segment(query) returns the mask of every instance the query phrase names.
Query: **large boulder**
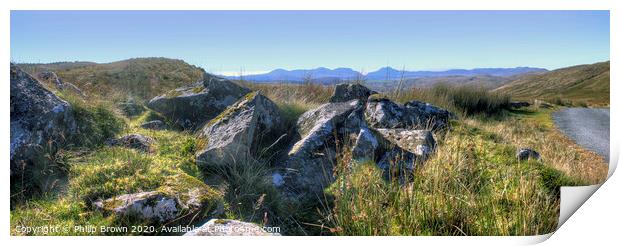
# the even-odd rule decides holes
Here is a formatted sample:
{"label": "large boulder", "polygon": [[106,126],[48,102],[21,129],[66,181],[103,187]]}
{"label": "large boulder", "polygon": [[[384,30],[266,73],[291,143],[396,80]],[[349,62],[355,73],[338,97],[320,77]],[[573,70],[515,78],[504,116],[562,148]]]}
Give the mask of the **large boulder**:
{"label": "large boulder", "polygon": [[257,92],[253,92],[248,94],[243,98],[206,124],[198,133],[199,145],[196,155],[197,164],[204,168],[216,167],[222,165],[234,164],[232,162],[243,163],[248,162],[250,158],[257,157],[263,149],[272,145],[280,136],[283,131],[283,120],[279,109],[276,104],[266,97]]}
{"label": "large boulder", "polygon": [[249,93],[249,89],[238,85],[226,79],[220,78],[210,74],[204,73],[202,80],[195,83],[193,85],[181,87],[154,98],[150,100],[147,106],[151,109],[160,113],[185,129],[195,129],[201,126],[207,121],[215,117],[239,99]]}
{"label": "large boulder", "polygon": [[316,109],[306,112],[298,119],[297,126],[301,139],[294,144],[288,154],[288,158],[285,165],[287,170],[284,176],[284,183],[287,187],[295,189],[295,193],[321,193],[323,189],[334,180],[332,172],[335,162],[337,141],[343,139],[343,133],[338,129],[345,129],[348,120],[355,119],[358,117],[350,117],[364,107],[358,99],[346,102],[334,103],[325,104]]}
{"label": "large boulder", "polygon": [[418,101],[411,101],[401,105],[397,104],[386,98],[371,98],[367,104],[365,111],[365,116],[366,120],[371,127],[378,128],[394,128],[438,130],[449,127],[449,120],[456,117],[453,113],[430,104]]}
{"label": "large boulder", "polygon": [[202,212],[220,213],[223,205],[222,194],[197,179],[186,174],[178,174],[169,178],[158,190],[120,195],[104,200],[100,200],[93,203],[95,208],[108,213],[114,214],[122,218],[127,216],[143,220],[162,223],[171,221],[184,215]]}
{"label": "large boulder", "polygon": [[208,221],[208,222],[197,228],[184,234],[184,236],[276,236],[280,234],[277,232],[269,232],[265,230],[265,228],[255,224],[236,220],[224,219],[212,219]]}
{"label": "large boulder", "polygon": [[360,84],[343,83],[336,85],[334,92],[331,97],[329,101],[332,102],[345,102],[357,99],[363,102],[367,101],[368,97],[374,94],[378,93],[372,90],[371,90]]}
{"label": "large boulder", "polygon": [[49,156],[53,154],[66,144],[67,140],[73,135],[77,127],[72,111],[71,105],[43,87],[39,82],[16,66],[11,63],[10,72],[10,172],[11,176],[22,173],[27,169],[32,171],[40,188],[47,189],[48,181],[56,178],[46,175],[51,173],[48,169],[51,160]]}

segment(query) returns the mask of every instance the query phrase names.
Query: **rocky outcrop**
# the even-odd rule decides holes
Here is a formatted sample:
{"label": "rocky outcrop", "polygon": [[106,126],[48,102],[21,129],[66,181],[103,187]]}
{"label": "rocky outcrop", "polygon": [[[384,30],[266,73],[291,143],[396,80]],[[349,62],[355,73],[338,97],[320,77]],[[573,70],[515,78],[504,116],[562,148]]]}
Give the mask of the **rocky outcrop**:
{"label": "rocky outcrop", "polygon": [[538,160],[541,160],[541,158],[539,153],[531,149],[527,148],[521,148],[517,150],[516,157],[518,161]]}
{"label": "rocky outcrop", "polygon": [[401,106],[385,98],[379,98],[377,99],[371,99],[367,104],[365,112],[365,116],[368,123],[371,127],[378,128],[394,128],[417,129],[439,130],[449,127],[449,119],[457,117],[448,111],[426,103],[417,101],[410,101]]}
{"label": "rocky outcrop", "polygon": [[297,129],[301,139],[294,144],[288,154],[288,158],[285,165],[287,171],[284,177],[284,183],[288,186],[304,192],[316,193],[321,192],[324,187],[333,181],[332,171],[336,155],[336,141],[342,140],[342,135],[346,135],[346,126],[347,120],[356,119],[355,114],[363,105],[358,99],[347,102],[325,104],[316,109],[304,113],[299,119],[297,123]]}
{"label": "rocky outcrop", "polygon": [[141,128],[145,129],[158,130],[162,130],[166,129],[166,125],[163,121],[159,120],[155,120],[151,121],[145,122],[140,125]]}
{"label": "rocky outcrop", "polygon": [[223,112],[215,118],[210,121],[199,131],[198,136],[200,144],[199,148],[196,154],[196,158],[198,165],[204,168],[210,168],[235,163],[233,162],[243,163],[250,162],[249,158],[253,158],[260,154],[264,148],[271,146],[280,136],[283,131],[283,120],[281,116],[280,111],[276,104],[258,92],[252,92],[233,105],[229,107]]}
{"label": "rocky outcrop", "polygon": [[10,72],[10,169],[11,176],[22,172],[27,169],[38,174],[40,188],[46,189],[48,177],[48,169],[51,159],[44,156],[54,154],[57,150],[65,145],[67,141],[75,132],[77,127],[70,104],[43,87],[39,82],[16,66],[11,63]]}
{"label": "rocky outcrop", "polygon": [[378,93],[367,88],[360,84],[343,83],[336,85],[334,92],[331,97],[329,101],[332,102],[345,102],[353,100],[359,100],[363,102],[367,101],[368,97],[374,94]]}
{"label": "rocky outcrop", "polygon": [[202,80],[192,85],[178,88],[167,93],[154,98],[150,100],[147,106],[151,109],[158,112],[180,126],[185,129],[195,129],[201,126],[209,120],[217,116],[229,106],[233,104],[240,98],[248,94],[250,90],[225,79],[217,77],[208,73],[204,73]]}
{"label": "rocky outcrop", "polygon": [[[171,221],[189,213],[205,212],[220,213],[222,208],[222,194],[211,188],[200,181],[186,174],[177,174],[169,179],[163,186],[156,190],[122,195],[93,203],[94,207],[107,213],[111,213],[121,217],[127,216],[144,220],[161,223]],[[210,209],[213,211],[202,211],[206,209]]]}
{"label": "rocky outcrop", "polygon": [[111,139],[105,142],[108,146],[121,146],[126,148],[130,148],[145,152],[149,152],[151,146],[154,142],[153,138],[139,134],[129,134],[117,139]]}
{"label": "rocky outcrop", "polygon": [[46,71],[38,74],[37,77],[40,81],[43,81],[54,86],[57,90],[62,91],[68,91],[73,92],[73,93],[82,97],[86,97],[86,94],[75,85],[71,83],[67,82],[65,82],[61,79],[60,79],[56,73],[50,71]]}
{"label": "rocky outcrop", "polygon": [[258,225],[251,223],[236,220],[224,219],[213,219],[199,227],[191,231],[187,232],[184,236],[276,236],[280,234],[277,232],[268,232],[262,227]]}

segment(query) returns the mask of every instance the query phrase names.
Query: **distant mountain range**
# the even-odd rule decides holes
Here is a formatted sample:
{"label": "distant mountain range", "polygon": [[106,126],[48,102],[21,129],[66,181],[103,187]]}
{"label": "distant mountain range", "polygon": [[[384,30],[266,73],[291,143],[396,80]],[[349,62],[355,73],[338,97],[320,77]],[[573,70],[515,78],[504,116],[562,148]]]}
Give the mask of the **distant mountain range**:
{"label": "distant mountain range", "polygon": [[[547,72],[548,70],[541,68],[526,67],[506,68],[487,68],[465,69],[453,69],[442,71],[407,71],[399,70],[389,67],[385,67],[381,68],[376,71],[370,72],[365,75],[350,68],[342,68],[330,69],[321,67],[314,69],[301,69],[293,70],[277,69],[268,73],[260,74],[245,75],[241,78],[245,80],[260,82],[266,82],[287,81],[298,82],[310,79],[314,81],[334,81],[351,80],[362,77],[369,81],[387,81],[398,80],[402,77],[406,79],[411,79],[429,77],[462,76],[479,76],[481,75],[505,77],[529,73],[538,73]],[[239,76],[223,76],[230,79],[241,79]]]}

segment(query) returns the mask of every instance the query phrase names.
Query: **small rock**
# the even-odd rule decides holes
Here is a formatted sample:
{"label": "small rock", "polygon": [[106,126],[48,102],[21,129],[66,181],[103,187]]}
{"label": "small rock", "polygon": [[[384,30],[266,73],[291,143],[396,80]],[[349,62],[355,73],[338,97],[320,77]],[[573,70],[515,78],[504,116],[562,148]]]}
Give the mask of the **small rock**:
{"label": "small rock", "polygon": [[510,102],[509,106],[511,107],[509,108],[518,109],[524,107],[529,107],[531,103],[523,101],[519,101],[517,102]]}
{"label": "small rock", "polygon": [[360,84],[343,83],[336,85],[334,92],[331,97],[329,101],[332,102],[345,102],[357,99],[362,102],[366,102],[369,96],[373,95],[378,93],[372,90],[371,90]]}
{"label": "small rock", "polygon": [[155,130],[161,130],[166,129],[166,125],[163,121],[159,120],[152,120],[154,121],[149,121],[144,123],[140,125],[141,128]]}
{"label": "small rock", "polygon": [[552,108],[555,107],[551,104],[547,102],[540,100],[536,99],[534,102],[534,105],[538,108],[544,108],[549,109],[547,108]]}
{"label": "small rock", "polygon": [[150,151],[150,146],[155,141],[151,138],[140,134],[130,134],[122,137],[118,139],[113,139],[106,141],[106,144],[110,146],[120,146],[128,148],[131,148],[146,152]]}
{"label": "small rock", "polygon": [[224,219],[212,219],[200,227],[188,232],[183,236],[280,236],[279,232],[274,232],[272,233],[268,232],[262,227],[258,225],[251,223],[236,220]]}
{"label": "small rock", "polygon": [[521,148],[517,150],[516,158],[520,161],[535,160],[541,160],[540,154],[537,152],[531,149],[525,148]]}

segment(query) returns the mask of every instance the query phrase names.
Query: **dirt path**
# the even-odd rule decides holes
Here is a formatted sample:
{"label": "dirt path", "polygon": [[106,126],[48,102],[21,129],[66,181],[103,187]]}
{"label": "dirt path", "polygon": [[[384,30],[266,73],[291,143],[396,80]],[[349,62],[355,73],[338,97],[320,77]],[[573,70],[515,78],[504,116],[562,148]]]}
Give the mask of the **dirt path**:
{"label": "dirt path", "polygon": [[607,108],[594,109],[590,108],[567,108],[554,113],[553,114],[553,120],[558,129],[568,136],[578,144],[601,155],[609,162],[610,142],[610,110]]}

